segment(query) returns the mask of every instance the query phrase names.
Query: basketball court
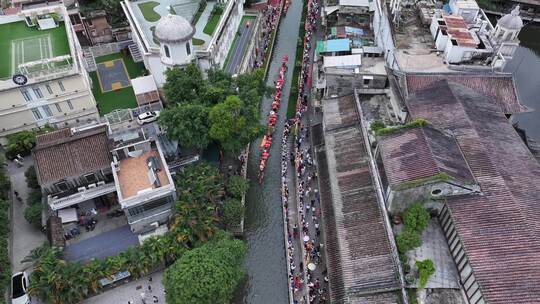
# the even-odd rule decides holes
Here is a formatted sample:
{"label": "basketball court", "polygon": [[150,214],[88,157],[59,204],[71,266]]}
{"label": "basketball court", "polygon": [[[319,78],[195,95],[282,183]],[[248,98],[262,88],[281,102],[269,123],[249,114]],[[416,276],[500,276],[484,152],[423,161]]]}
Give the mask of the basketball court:
{"label": "basketball court", "polygon": [[[48,59],[53,57],[53,49],[50,34],[38,36],[29,38],[17,39],[11,41],[11,71],[13,75],[20,72],[18,68],[20,64],[36,61],[44,59]],[[47,67],[44,65],[39,64],[36,66],[32,66],[31,70],[41,70]]]}
{"label": "basketball court", "polygon": [[119,90],[123,88],[131,86],[130,80],[128,74],[126,67],[122,59],[116,59],[97,64],[97,76],[99,80],[101,90],[104,94],[106,92]]}

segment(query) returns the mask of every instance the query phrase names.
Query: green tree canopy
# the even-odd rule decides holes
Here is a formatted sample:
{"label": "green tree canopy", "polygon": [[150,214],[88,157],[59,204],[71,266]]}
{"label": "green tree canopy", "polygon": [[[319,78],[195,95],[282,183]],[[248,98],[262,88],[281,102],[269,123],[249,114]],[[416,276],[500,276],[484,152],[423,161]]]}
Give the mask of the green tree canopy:
{"label": "green tree canopy", "polygon": [[422,241],[420,236],[417,232],[410,229],[405,229],[403,232],[396,237],[396,242],[398,249],[399,253],[405,253],[410,250],[420,246],[422,243]]}
{"label": "green tree canopy", "polygon": [[226,186],[227,191],[232,197],[240,199],[243,195],[245,195],[247,191],[249,188],[249,183],[244,177],[237,175],[233,175],[228,178]]}
{"label": "green tree canopy", "polygon": [[244,214],[244,207],[239,199],[228,199],[224,202],[224,206],[223,219],[226,225],[230,226],[239,225]]}
{"label": "green tree canopy", "polygon": [[429,212],[424,208],[420,202],[416,202],[407,208],[404,213],[403,218],[404,223],[407,229],[411,229],[416,232],[420,234],[426,229],[430,218]]}
{"label": "green tree canopy", "polygon": [[203,78],[202,74],[195,64],[191,64],[184,68],[175,68],[167,70],[166,75],[167,80],[164,86],[165,95],[169,103],[195,102],[205,92],[207,83]]}
{"label": "green tree canopy", "polygon": [[190,103],[185,104],[181,104],[165,109],[160,116],[159,121],[160,125],[166,129],[168,136],[172,139],[176,139],[182,147],[198,149],[204,149],[209,145],[210,141],[208,134],[209,130],[208,119],[209,108],[203,105]]}
{"label": "green tree canopy", "polygon": [[166,270],[163,280],[166,292],[166,299],[168,304],[185,304],[189,303],[206,304],[227,304],[231,301],[235,288],[244,275],[241,264],[246,252],[246,248],[243,242],[238,240],[224,239],[216,242],[211,242],[187,252],[170,267]]}
{"label": "green tree canopy", "polygon": [[427,282],[432,275],[433,275],[435,271],[435,267],[432,260],[428,259],[426,259],[421,261],[417,260],[415,263],[418,269],[419,281],[419,289],[424,288],[427,283]]}
{"label": "green tree canopy", "polygon": [[251,109],[244,107],[244,103],[236,96],[229,96],[224,102],[215,105],[210,112],[209,119],[211,127],[209,133],[210,137],[218,141],[225,152],[232,154],[237,153],[250,142],[262,134],[263,128],[255,118],[249,113]]}

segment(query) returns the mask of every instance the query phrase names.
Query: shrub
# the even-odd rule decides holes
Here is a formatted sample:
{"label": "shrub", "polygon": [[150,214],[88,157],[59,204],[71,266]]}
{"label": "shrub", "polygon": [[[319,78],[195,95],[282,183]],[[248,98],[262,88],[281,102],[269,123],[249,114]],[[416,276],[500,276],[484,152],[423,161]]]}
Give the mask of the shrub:
{"label": "shrub", "polygon": [[422,242],[421,239],[420,235],[415,231],[406,228],[401,234],[396,237],[396,242],[398,249],[399,253],[405,253],[410,250],[420,246]]}
{"label": "shrub", "polygon": [[371,121],[370,128],[373,132],[377,132],[377,131],[386,127],[386,126],[383,122],[379,120],[376,120],[372,122]]}
{"label": "shrub", "polygon": [[[0,294],[3,295],[10,282],[11,266],[8,254],[8,249],[9,223],[9,218],[8,213],[9,205],[8,201],[0,199]],[[0,297],[0,301],[1,303],[4,297]]]}
{"label": "shrub", "polygon": [[240,200],[234,199],[229,199],[224,202],[224,212],[223,219],[225,223],[227,226],[231,226],[238,225],[241,221],[243,217],[244,213],[244,206],[242,206],[242,204]]}
{"label": "shrub", "polygon": [[391,135],[400,130],[416,128],[424,126],[428,124],[428,121],[420,118],[419,118],[407,123],[402,125],[382,128],[377,130],[376,135],[381,136]]}
{"label": "shrub", "polygon": [[211,15],[218,15],[222,14],[224,9],[222,5],[216,4],[213,8],[211,12]]}
{"label": "shrub", "polygon": [[416,202],[410,206],[406,209],[403,215],[403,219],[405,227],[414,231],[420,234],[426,229],[430,218],[429,212],[424,208],[420,202]]}
{"label": "shrub", "polygon": [[419,279],[419,288],[424,288],[427,283],[427,282],[431,276],[435,272],[435,268],[433,263],[431,259],[426,259],[422,261],[416,261],[416,265],[418,269]]}
{"label": "shrub", "polygon": [[32,165],[27,169],[25,173],[26,181],[28,187],[34,189],[40,188],[40,186],[38,182],[37,173],[35,168],[36,167]]}
{"label": "shrub", "polygon": [[232,175],[234,176],[229,177],[226,187],[228,193],[233,197],[239,199],[243,197],[246,193],[249,188],[249,183],[246,179],[241,176],[236,175]]}
{"label": "shrub", "polygon": [[24,216],[27,222],[31,224],[37,228],[41,228],[42,226],[42,204],[40,203],[35,203],[37,204],[32,204],[25,208],[24,212]]}

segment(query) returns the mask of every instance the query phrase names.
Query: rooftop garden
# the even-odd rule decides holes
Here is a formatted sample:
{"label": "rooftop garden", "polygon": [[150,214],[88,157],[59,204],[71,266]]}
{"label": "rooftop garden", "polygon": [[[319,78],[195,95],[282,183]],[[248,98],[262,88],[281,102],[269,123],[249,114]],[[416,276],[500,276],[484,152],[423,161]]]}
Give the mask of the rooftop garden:
{"label": "rooftop garden", "polygon": [[224,9],[220,4],[216,4],[213,9],[210,15],[206,25],[203,30],[204,33],[208,35],[212,36],[220,20],[223,13]]}
{"label": "rooftop garden", "polygon": [[140,10],[144,18],[149,22],[157,22],[162,17],[156,12],[155,12],[154,8],[159,5],[159,3],[154,1],[148,1],[150,2],[146,2],[138,4]]}
{"label": "rooftop garden", "polygon": [[[116,109],[135,108],[137,104],[133,89],[131,86],[118,90],[106,92],[102,92],[98,81],[97,72],[91,72],[90,74],[93,84],[92,91],[97,103],[98,109],[101,115],[106,114]],[[101,63],[107,61],[118,59],[122,59],[128,72],[130,79],[145,75],[146,71],[142,63],[135,63],[128,53],[121,52],[113,54],[99,57],[96,58],[96,63]]]}
{"label": "rooftop garden", "polygon": [[[70,54],[69,44],[64,23],[60,22],[58,27],[46,30],[38,30],[37,27],[28,27],[24,21],[19,21],[0,25],[0,49],[4,50],[0,59],[0,78],[11,77],[14,73],[12,64],[15,55],[19,62],[22,63],[37,60],[46,57],[39,53],[35,47],[37,43],[47,43],[50,47],[52,52],[49,57],[53,57]],[[25,51],[23,53],[12,54],[17,49]],[[14,43],[18,44],[14,49]]]}

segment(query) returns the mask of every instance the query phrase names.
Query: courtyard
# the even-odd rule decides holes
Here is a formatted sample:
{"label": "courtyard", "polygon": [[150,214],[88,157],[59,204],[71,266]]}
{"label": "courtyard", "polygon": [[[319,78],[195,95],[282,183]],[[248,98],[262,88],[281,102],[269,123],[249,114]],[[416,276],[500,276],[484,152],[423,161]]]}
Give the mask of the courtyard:
{"label": "courtyard", "polygon": [[107,114],[116,109],[120,109],[133,108],[137,107],[136,97],[130,83],[130,79],[145,75],[145,69],[143,63],[135,63],[129,54],[122,52],[95,58],[98,66],[98,71],[89,73],[93,83],[92,90],[98,106],[98,109],[101,115]]}

